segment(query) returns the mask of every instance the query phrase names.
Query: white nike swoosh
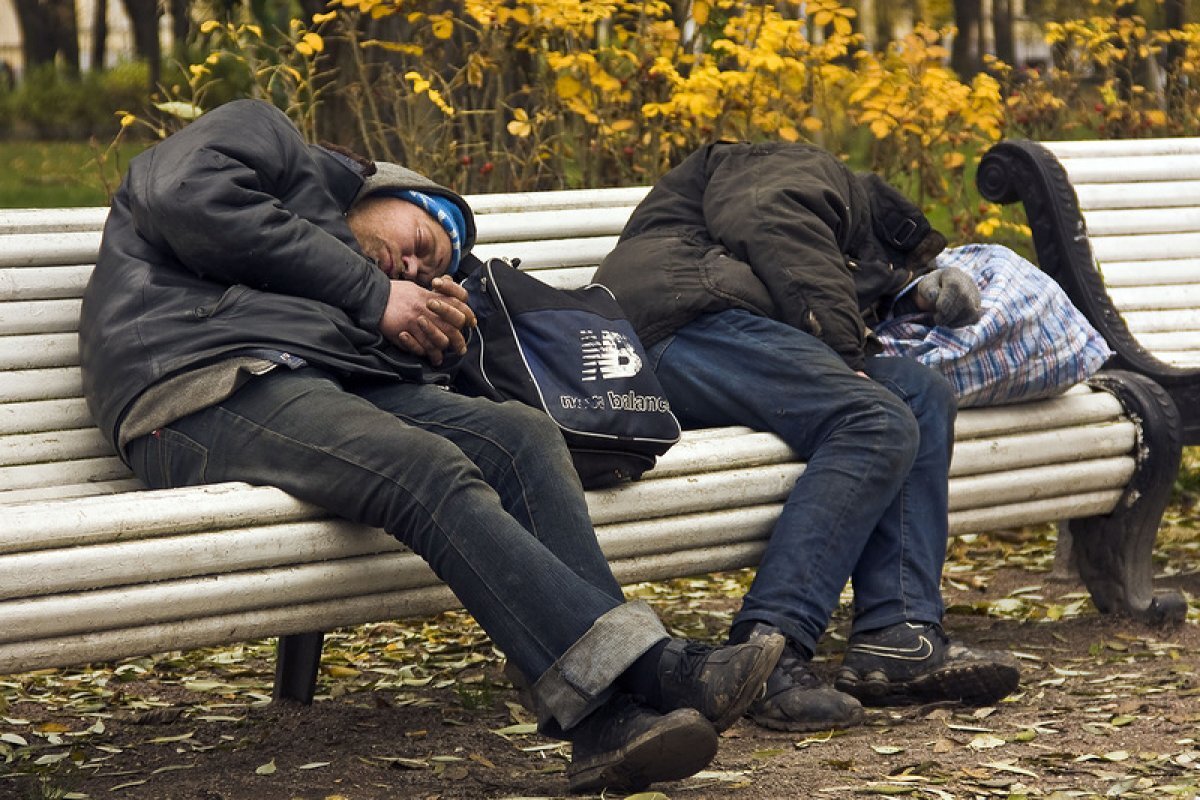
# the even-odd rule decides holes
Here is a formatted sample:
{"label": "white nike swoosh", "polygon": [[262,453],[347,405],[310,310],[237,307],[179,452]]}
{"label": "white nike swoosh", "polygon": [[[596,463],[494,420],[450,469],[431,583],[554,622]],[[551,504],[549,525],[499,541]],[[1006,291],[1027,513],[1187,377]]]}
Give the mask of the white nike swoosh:
{"label": "white nike swoosh", "polygon": [[893,659],[919,661],[930,657],[933,653],[933,645],[923,634],[914,648],[900,648],[877,645],[869,645],[863,644],[853,645],[851,649],[858,652]]}

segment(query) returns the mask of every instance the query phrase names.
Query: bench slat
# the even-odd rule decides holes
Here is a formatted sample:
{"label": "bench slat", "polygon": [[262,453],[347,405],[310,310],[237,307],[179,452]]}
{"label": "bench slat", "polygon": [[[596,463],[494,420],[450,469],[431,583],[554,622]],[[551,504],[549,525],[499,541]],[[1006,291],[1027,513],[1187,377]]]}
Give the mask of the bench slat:
{"label": "bench slat", "polygon": [[507,193],[490,193],[466,195],[465,199],[477,216],[523,211],[584,210],[598,207],[625,206],[632,208],[650,191],[648,186],[637,187],[626,187]]}
{"label": "bench slat", "polygon": [[1033,431],[1118,420],[1124,413],[1119,401],[1111,394],[1079,385],[1056,397],[1014,405],[961,409],[955,424],[955,442],[1025,431]]}
{"label": "bench slat", "polygon": [[1074,186],[1080,207],[1086,212],[1107,209],[1155,208],[1200,206],[1200,181],[1175,180],[1177,181],[1148,182],[1133,184],[1095,184],[1081,183]]}
{"label": "bench slat", "polygon": [[1158,287],[1111,288],[1109,294],[1117,308],[1121,310],[1123,315],[1126,311],[1156,311],[1182,309],[1200,309],[1200,283],[1175,285],[1167,289]]}
{"label": "bench slat", "polygon": [[5,490],[0,505],[9,504],[40,502],[51,500],[73,499],[104,495],[111,495],[142,490],[146,488],[130,472],[122,476],[82,483],[61,482],[54,485]]}
{"label": "bench slat", "polygon": [[[94,428],[82,430],[0,437],[0,489],[27,489],[53,482],[85,483],[128,476],[128,469],[109,453],[108,445]],[[950,475],[978,474],[1040,463],[1029,459],[1042,458],[1051,461],[1071,461],[1074,453],[1079,457],[1118,454],[1130,451],[1134,434],[1131,423],[1120,422],[1055,429],[958,442]],[[648,508],[671,508],[676,503],[695,503],[688,495],[697,488],[693,482],[702,480],[709,468],[727,475],[731,467],[754,469],[752,465],[767,462],[770,467],[793,460],[788,450],[771,437],[759,435],[743,439],[741,452],[730,452],[730,458],[721,458],[730,449],[727,445],[683,447],[683,455],[693,454],[701,467],[694,473],[667,465],[663,473],[650,472],[640,483],[607,494],[622,512],[642,516]],[[592,503],[593,520],[607,523],[602,500]],[[657,496],[666,481],[684,481],[660,500]],[[709,501],[720,504],[728,498],[714,489]],[[789,487],[798,473],[777,478]]]}
{"label": "bench slat", "polygon": [[1200,159],[1196,158],[1194,153],[1127,156],[1119,158],[1087,156],[1083,157],[1059,158],[1072,183],[1123,183],[1147,181],[1190,180],[1200,179]]}
{"label": "bench slat", "polygon": [[96,427],[28,434],[0,436],[0,467],[39,464],[105,457],[111,457],[114,450]]}
{"label": "bench slat", "polygon": [[479,244],[506,242],[604,236],[620,233],[633,210],[632,206],[614,207],[598,207],[583,211],[521,211],[510,213],[498,213],[479,215],[476,220]]}
{"label": "bench slat", "polygon": [[58,298],[81,298],[87,282],[93,270],[91,263],[84,265],[74,265],[37,268],[0,268],[0,301],[53,299]]}
{"label": "bench slat", "polygon": [[98,229],[93,231],[65,232],[51,231],[28,234],[11,234],[0,236],[0,267],[30,267],[57,266],[94,263],[99,249],[101,233]]}
{"label": "bench slat", "polygon": [[1194,283],[1200,276],[1200,258],[1185,258],[1183,259],[1134,261],[1109,261],[1100,266],[1106,286],[1113,287],[1155,286]]}
{"label": "bench slat", "polygon": [[[11,490],[23,490],[65,484],[85,484],[131,478],[131,472],[115,455],[66,462],[32,464],[4,467],[0,467],[0,498],[4,497],[4,492]],[[0,510],[5,501],[0,499]]]}
{"label": "bench slat", "polygon": [[1169,332],[1181,330],[1194,330],[1200,327],[1200,310],[1194,309],[1182,310],[1154,311],[1151,312],[1135,311],[1123,313],[1122,317],[1130,331],[1138,335],[1151,332]]}
{"label": "bench slat", "polygon": [[552,276],[548,278],[543,272],[560,267],[591,267],[591,271],[584,274],[580,284],[588,282],[596,266],[616,246],[618,237],[614,234],[573,240],[563,239],[482,244],[472,250],[480,259],[498,258],[519,259],[521,268],[529,271],[547,282],[554,280]]}
{"label": "bench slat", "polygon": [[1200,249],[1200,233],[1176,233],[1172,234],[1153,234],[1122,236],[1089,237],[1094,255],[1099,262],[1144,260],[1148,261],[1182,259],[1194,256]]}
{"label": "bench slat", "polygon": [[0,403],[0,436],[90,427],[94,424],[85,402],[81,397],[46,400],[41,399],[22,402]]}
{"label": "bench slat", "polygon": [[[1145,209],[1096,210],[1084,214],[1090,238],[1119,235],[1141,235],[1161,233],[1188,232],[1200,231],[1200,207],[1171,207],[1167,208]],[[1172,195],[1172,202],[1179,203],[1178,199]]]}
{"label": "bench slat", "polygon": [[55,299],[35,301],[12,301],[0,304],[0,336],[19,334],[36,334],[58,332],[77,332],[81,301],[77,299]]}
{"label": "bench slat", "polygon": [[1050,141],[1041,143],[1061,160],[1082,157],[1099,157],[1108,158],[1132,155],[1148,156],[1190,154],[1200,154],[1200,139],[1183,137],[1160,137],[1143,139],[1064,141]]}
{"label": "bench slat", "polygon": [[15,370],[5,373],[3,382],[0,382],[0,403],[22,402],[35,400],[77,398],[82,396],[82,382],[79,368],[48,368],[31,370]]}
{"label": "bench slat", "polygon": [[10,336],[0,336],[0,370],[6,371],[56,367],[70,367],[79,365],[78,336],[75,332],[63,333]]}
{"label": "bench slat", "polygon": [[28,209],[0,209],[0,234],[29,234],[62,231],[101,231],[109,212],[108,206],[91,207],[46,208]]}

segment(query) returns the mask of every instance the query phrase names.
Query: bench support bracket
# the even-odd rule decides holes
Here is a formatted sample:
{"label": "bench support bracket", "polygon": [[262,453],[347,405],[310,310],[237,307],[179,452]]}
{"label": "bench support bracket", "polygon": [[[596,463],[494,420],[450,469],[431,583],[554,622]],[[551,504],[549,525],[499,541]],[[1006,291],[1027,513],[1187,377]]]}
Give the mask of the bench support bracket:
{"label": "bench support bracket", "polygon": [[1048,149],[1033,141],[1016,139],[1000,142],[990,148],[981,160],[976,177],[977,187],[984,198],[993,202],[1007,204],[1020,201],[1024,206],[1040,268],[1054,279],[1104,338],[1115,353],[1110,365],[1150,377],[1169,392],[1182,415],[1181,430],[1183,441],[1190,445],[1200,445],[1200,383],[1196,371],[1173,366],[1160,360],[1143,348],[1131,333],[1117,308],[1112,303],[1093,254],[1076,194],[1062,165]]}
{"label": "bench support bracket", "polygon": [[1119,370],[1103,370],[1088,382],[1118,398],[1139,430],[1135,447],[1136,470],[1115,509],[1107,515],[1069,520],[1064,524],[1071,537],[1071,559],[1099,611],[1127,615],[1151,624],[1171,624],[1183,621],[1188,608],[1186,599],[1178,592],[1155,592],[1153,585],[1153,552],[1160,521],[1170,498],[1172,486],[1180,465],[1181,449],[1178,414],[1170,397],[1159,385],[1144,376]]}

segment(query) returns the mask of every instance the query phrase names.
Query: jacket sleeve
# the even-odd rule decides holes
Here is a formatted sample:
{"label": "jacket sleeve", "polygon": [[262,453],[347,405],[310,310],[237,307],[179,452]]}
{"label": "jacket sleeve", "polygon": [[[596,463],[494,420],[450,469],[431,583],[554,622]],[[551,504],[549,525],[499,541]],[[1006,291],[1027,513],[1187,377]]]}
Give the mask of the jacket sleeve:
{"label": "jacket sleeve", "polygon": [[[292,123],[277,108],[260,101],[239,101],[218,108],[152,148],[150,165],[130,187],[137,233],[161,251],[170,253],[179,266],[209,281],[308,298],[341,309],[362,327],[376,330],[388,298],[389,280],[359,250],[345,221],[340,202],[329,191],[322,168]],[[306,209],[303,216],[292,209]]]}
{"label": "jacket sleeve", "polygon": [[859,310],[855,282],[845,253],[857,215],[868,214],[870,209],[851,209],[850,171],[820,150],[752,150],[732,151],[727,158],[717,150],[705,194],[705,214],[711,234],[737,258],[749,264],[771,294],[777,318],[826,342],[853,368],[861,371],[865,363],[865,324]]}

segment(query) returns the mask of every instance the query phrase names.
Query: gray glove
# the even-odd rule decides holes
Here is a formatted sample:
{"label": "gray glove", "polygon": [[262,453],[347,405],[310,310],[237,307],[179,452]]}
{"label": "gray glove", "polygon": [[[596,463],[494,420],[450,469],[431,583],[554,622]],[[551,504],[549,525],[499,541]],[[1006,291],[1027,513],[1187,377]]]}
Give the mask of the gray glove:
{"label": "gray glove", "polygon": [[963,270],[952,267],[934,270],[919,280],[914,290],[918,306],[925,311],[933,311],[935,325],[951,327],[959,327],[972,324],[978,321],[981,315],[981,296],[979,290],[971,276]]}

